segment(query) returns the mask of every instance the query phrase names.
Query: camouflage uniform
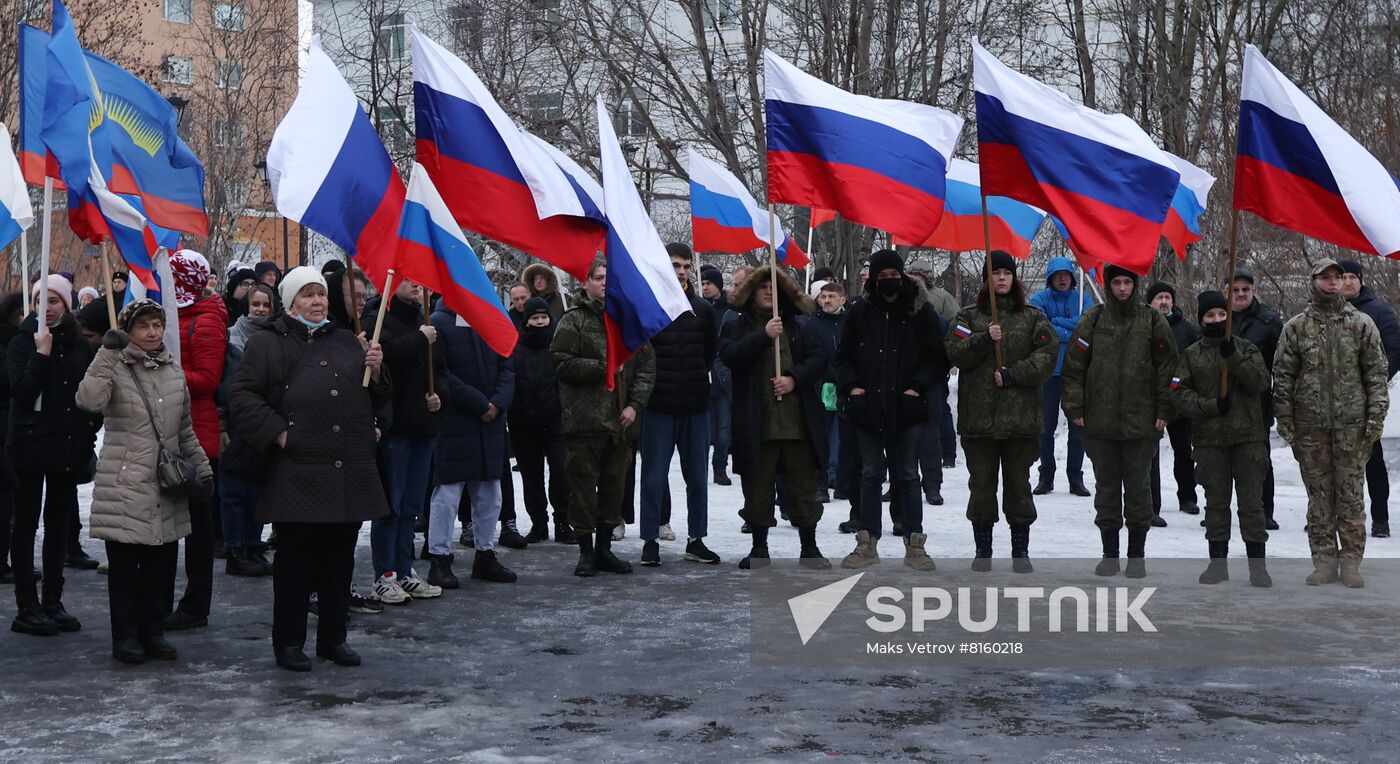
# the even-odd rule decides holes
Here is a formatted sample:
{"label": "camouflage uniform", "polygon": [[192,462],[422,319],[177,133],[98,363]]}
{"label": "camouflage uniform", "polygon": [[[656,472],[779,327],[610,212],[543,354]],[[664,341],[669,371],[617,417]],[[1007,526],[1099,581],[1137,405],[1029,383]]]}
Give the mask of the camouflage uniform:
{"label": "camouflage uniform", "polygon": [[[620,525],[628,466],[634,462],[633,444],[641,415],[651,394],[655,378],[654,357],[650,345],[645,346],[616,372],[614,390],[606,390],[606,340],[602,304],[581,293],[572,308],[564,313],[551,345],[552,357],[558,372],[566,448],[566,465],[571,487],[569,522],[580,535]],[[638,411],[638,420],[625,432],[617,419],[627,405]]]}
{"label": "camouflage uniform", "polygon": [[959,369],[958,423],[969,472],[970,498],[965,516],[973,523],[995,524],[998,520],[997,485],[1000,472],[1003,494],[1002,509],[1010,526],[1029,526],[1037,517],[1029,480],[1030,467],[1039,456],[1039,438],[1042,426],[1041,387],[1053,373],[1057,360],[1059,343],[1045,314],[1029,305],[1018,312],[1009,297],[998,297],[998,319],[1003,331],[1002,347],[1003,363],[1012,375],[1012,386],[998,389],[993,376],[997,368],[993,343],[987,331],[992,321],[989,312],[971,305],[957,313],[944,339],[950,361]]}
{"label": "camouflage uniform", "polygon": [[1247,544],[1263,544],[1268,538],[1262,501],[1262,491],[1270,457],[1262,407],[1253,404],[1269,387],[1269,373],[1258,347],[1239,337],[1232,339],[1237,350],[1226,359],[1230,402],[1227,414],[1221,415],[1218,403],[1220,395],[1221,338],[1203,338],[1186,349],[1172,384],[1177,412],[1193,421],[1193,452],[1197,479],[1204,488],[1206,537],[1207,542],[1228,542],[1231,535],[1230,511],[1232,486],[1237,494],[1240,535]]}
{"label": "camouflage uniform", "polygon": [[1150,528],[1153,515],[1150,472],[1162,433],[1155,427],[1155,420],[1171,421],[1174,417],[1170,385],[1178,360],[1171,328],[1161,313],[1131,296],[1122,302],[1108,292],[1105,305],[1087,308],[1069,343],[1062,373],[1062,408],[1068,420],[1082,419],[1086,451],[1093,464],[1096,484],[1095,491],[1096,526],[1107,533],[1127,526],[1130,530]]}
{"label": "camouflage uniform", "polygon": [[[1374,442],[1380,437],[1388,408],[1387,363],[1380,335],[1373,321],[1337,295],[1324,295],[1314,284],[1311,304],[1285,325],[1275,360],[1275,414],[1279,433],[1293,448],[1308,495],[1307,530],[1313,561],[1320,564],[1337,559],[1360,560],[1365,548],[1364,468]],[[1325,258],[1313,267],[1314,278],[1336,263]]]}

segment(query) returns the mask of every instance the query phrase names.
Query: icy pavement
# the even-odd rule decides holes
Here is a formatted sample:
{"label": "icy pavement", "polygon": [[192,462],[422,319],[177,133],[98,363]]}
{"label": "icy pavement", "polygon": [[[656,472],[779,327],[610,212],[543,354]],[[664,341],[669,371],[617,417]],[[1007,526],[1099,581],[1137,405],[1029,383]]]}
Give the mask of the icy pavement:
{"label": "icy pavement", "polygon": [[[48,639],[0,632],[0,761],[149,761],[733,760],[801,758],[1024,761],[1393,761],[1400,739],[1400,671],[1393,668],[1148,670],[780,669],[750,666],[747,576],[734,566],[749,544],[739,530],[740,489],[710,485],[710,546],[725,559],[714,568],[680,560],[684,540],[662,544],[664,567],[582,581],[570,576],[575,550],[548,543],[523,551],[500,550],[502,559],[522,576],[516,585],[485,585],[466,579],[471,552],[458,549],[463,588],[441,598],[351,619],[350,643],[364,656],[365,666],[350,670],[319,662],[309,676],[276,670],[270,652],[271,581],[215,575],[216,611],[208,628],[169,635],[182,657],[171,664],[117,665],[110,657],[104,578],[69,570],[66,606],[85,623],[82,632]],[[1091,501],[1066,494],[1061,469],[1056,493],[1036,499],[1040,514],[1032,538],[1032,557],[1097,557]],[[1305,556],[1304,495],[1291,454],[1276,441],[1277,521],[1268,549],[1273,556]],[[961,462],[944,477],[945,507],[925,507],[932,556],[965,558],[973,545],[965,518],[966,474]],[[1205,546],[1198,520],[1171,507],[1147,541],[1149,557],[1202,557]],[[849,505],[835,501],[827,506],[818,538],[829,558],[846,554],[854,540],[835,531]],[[796,554],[796,531],[781,525],[770,539],[774,554]],[[358,552],[357,583],[369,583],[368,529]],[[634,525],[616,550],[635,562],[640,548]],[[1369,539],[1368,556],[1396,556],[1395,541]],[[1000,524],[995,555],[1007,557],[1006,525]],[[673,464],[672,493],[682,507],[683,484]],[[0,591],[0,619],[14,613],[8,592]],[[883,541],[885,556],[898,555],[896,538]],[[87,540],[88,552],[101,558],[101,545]],[[1163,494],[1173,497],[1168,465]],[[1400,455],[1400,440],[1387,440],[1393,454]]]}

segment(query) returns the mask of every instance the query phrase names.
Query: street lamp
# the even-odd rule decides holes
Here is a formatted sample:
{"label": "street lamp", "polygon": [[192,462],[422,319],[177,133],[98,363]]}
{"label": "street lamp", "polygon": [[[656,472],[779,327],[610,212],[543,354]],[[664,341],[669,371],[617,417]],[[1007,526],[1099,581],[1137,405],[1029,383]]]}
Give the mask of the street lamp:
{"label": "street lamp", "polygon": [[166,97],[166,99],[176,111],[177,121],[177,129],[182,128],[186,108],[191,102],[177,94],[172,94]]}
{"label": "street lamp", "polygon": [[[290,247],[289,242],[289,230],[287,217],[282,216],[283,262],[283,272],[286,272],[289,268]],[[254,164],[259,178],[271,192],[271,186],[267,163],[264,159]]]}

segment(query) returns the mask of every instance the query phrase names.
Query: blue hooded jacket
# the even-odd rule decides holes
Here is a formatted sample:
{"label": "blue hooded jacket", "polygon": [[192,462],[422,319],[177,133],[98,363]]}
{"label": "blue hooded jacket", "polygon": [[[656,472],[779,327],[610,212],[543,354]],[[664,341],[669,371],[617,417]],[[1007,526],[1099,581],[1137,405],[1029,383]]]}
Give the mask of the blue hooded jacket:
{"label": "blue hooded jacket", "polygon": [[[1028,303],[1041,310],[1048,318],[1059,337],[1059,351],[1053,376],[1060,376],[1068,344],[1081,316],[1080,292],[1074,274],[1074,266],[1071,260],[1065,257],[1054,257],[1047,262],[1046,289],[1033,294]],[[1055,290],[1051,284],[1052,277],[1058,272],[1068,272],[1072,281],[1070,288],[1062,292]],[[1095,304],[1092,294],[1085,294],[1083,308],[1087,308]]]}

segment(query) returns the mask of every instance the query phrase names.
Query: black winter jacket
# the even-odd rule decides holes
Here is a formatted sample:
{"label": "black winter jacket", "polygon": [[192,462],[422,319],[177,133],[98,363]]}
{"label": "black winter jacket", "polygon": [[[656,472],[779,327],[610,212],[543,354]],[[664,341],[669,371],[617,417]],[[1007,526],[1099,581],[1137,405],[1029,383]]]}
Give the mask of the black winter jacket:
{"label": "black winter jacket", "polygon": [[[865,297],[848,309],[838,348],[837,365],[837,382],[840,393],[847,398],[847,411],[852,424],[877,430],[896,429],[922,424],[929,420],[928,393],[947,377],[950,365],[942,340],[939,318],[928,300],[927,292],[910,278],[904,276],[905,292],[892,303],[869,293],[870,279]],[[850,396],[853,388],[865,389],[864,396]],[[905,390],[913,390],[919,397],[904,395]]]}
{"label": "black winter jacket", "polygon": [[102,421],[101,415],[81,410],[75,403],[77,388],[94,356],[94,350],[80,332],[75,318],[69,312],[53,330],[53,347],[49,356],[36,353],[37,316],[33,313],[21,323],[18,334],[10,341],[7,352],[7,365],[10,394],[9,428],[7,442],[11,465],[17,471],[91,478],[96,436]]}
{"label": "black winter jacket", "polygon": [[559,394],[558,375],[553,363],[550,346],[554,333],[554,323],[546,327],[524,327],[511,359],[515,378],[514,395],[509,414],[511,428],[523,428],[531,430],[541,430],[561,422],[562,410]]}
{"label": "black winter jacket", "polygon": [[[439,332],[434,354],[439,394],[442,398],[441,425],[435,447],[435,480],[437,484],[497,480],[503,475],[506,456],[506,412],[511,408],[515,385],[515,377],[511,360],[495,353],[472,328],[457,325],[457,315],[441,304],[429,319]],[[489,423],[481,419],[493,403],[501,413]]]}
{"label": "black winter jacket", "polygon": [[1201,335],[1200,329],[1193,323],[1186,319],[1182,310],[1177,306],[1173,306],[1172,310],[1166,317],[1172,331],[1179,357],[1183,357],[1187,348],[1200,339]]}
{"label": "black winter jacket", "polygon": [[[392,423],[385,436],[430,437],[437,434],[437,418],[427,410],[427,353],[429,345],[427,338],[419,328],[423,323],[421,304],[407,302],[394,296],[388,306],[379,340],[384,354],[384,365],[389,370],[392,381]],[[361,324],[372,332],[382,298],[377,296],[368,301],[361,317]]]}
{"label": "black winter jacket", "polygon": [[1353,307],[1371,317],[1379,332],[1386,353],[1388,372],[1388,379],[1394,376],[1400,369],[1400,320],[1390,306],[1376,298],[1369,288],[1363,286],[1358,296],[1350,300]]}
{"label": "black winter jacket", "polygon": [[682,314],[669,326],[653,337],[651,342],[655,355],[656,381],[646,410],[670,415],[689,415],[703,412],[707,409],[709,400],[710,374],[716,352],[713,310],[707,301],[686,289],[692,312]]}
{"label": "black winter jacket", "polygon": [[[1280,340],[1284,322],[1278,311],[1272,307],[1262,303],[1256,298],[1246,310],[1233,312],[1231,331],[1233,335],[1248,340],[1259,349],[1268,368],[1272,372],[1275,354]],[[1272,427],[1274,420],[1274,410],[1272,390],[1272,379],[1261,396],[1265,425]]]}
{"label": "black winter jacket", "polygon": [[819,309],[802,319],[805,330],[818,340],[829,361],[827,369],[821,380],[822,383],[835,383],[837,379],[837,369],[836,362],[840,337],[848,312],[844,306],[838,313],[830,314]]}

